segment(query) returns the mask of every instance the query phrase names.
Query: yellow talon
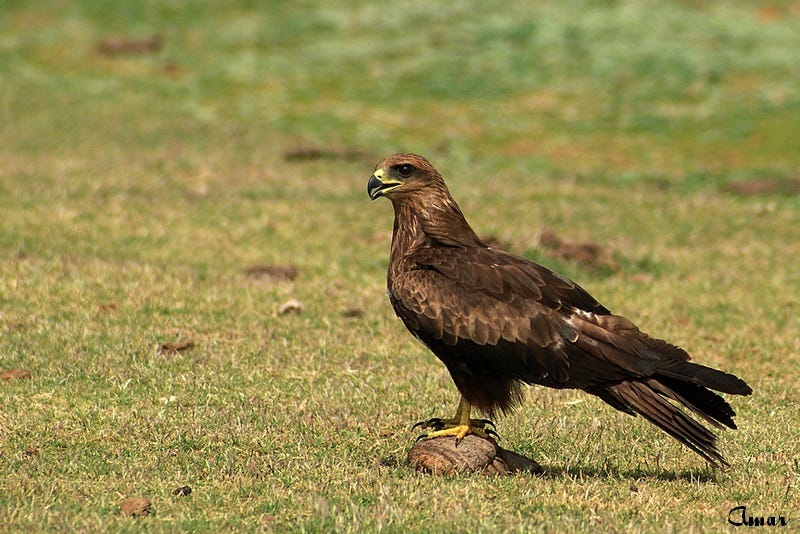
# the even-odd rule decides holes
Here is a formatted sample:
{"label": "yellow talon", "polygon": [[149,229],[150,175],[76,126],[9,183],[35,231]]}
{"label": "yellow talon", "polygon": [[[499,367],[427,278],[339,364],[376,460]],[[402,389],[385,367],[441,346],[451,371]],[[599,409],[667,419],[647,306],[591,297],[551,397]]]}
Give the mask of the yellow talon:
{"label": "yellow talon", "polygon": [[457,444],[468,434],[474,434],[484,438],[488,438],[488,435],[481,428],[464,425],[459,425],[436,431],[429,432],[423,436],[425,440],[440,437],[455,436]]}
{"label": "yellow talon", "polygon": [[416,439],[431,439],[441,437],[455,436],[457,445],[467,434],[472,434],[485,439],[489,439],[492,437],[499,437],[495,431],[487,426],[494,426],[493,422],[483,419],[470,419],[471,406],[462,396],[456,414],[452,419],[444,419],[436,418],[421,422],[416,423],[412,428],[423,427],[433,429],[421,435]]}

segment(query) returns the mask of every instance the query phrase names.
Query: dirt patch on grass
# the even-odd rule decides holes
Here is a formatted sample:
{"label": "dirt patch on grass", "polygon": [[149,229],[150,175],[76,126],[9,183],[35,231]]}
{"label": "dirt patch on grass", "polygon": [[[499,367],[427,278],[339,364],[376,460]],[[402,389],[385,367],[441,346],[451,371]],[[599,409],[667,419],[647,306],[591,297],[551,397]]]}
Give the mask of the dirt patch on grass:
{"label": "dirt patch on grass", "polygon": [[283,157],[284,161],[305,161],[325,159],[352,161],[358,161],[368,159],[368,154],[361,150],[353,148],[340,147],[302,146],[298,146],[289,149],[284,152]]}
{"label": "dirt patch on grass", "polygon": [[135,55],[153,53],[158,52],[162,47],[162,39],[158,36],[153,36],[145,38],[116,37],[110,37],[99,40],[96,44],[96,48],[98,52],[106,56]]}
{"label": "dirt patch on grass", "polygon": [[365,313],[363,309],[357,308],[349,308],[341,312],[341,315],[346,318],[357,318],[362,317]]}
{"label": "dirt patch on grass", "polygon": [[158,345],[157,350],[158,353],[164,355],[173,355],[179,353],[188,351],[195,347],[195,343],[191,341],[182,342],[174,343],[168,342]]}
{"label": "dirt patch on grass", "polygon": [[800,178],[788,179],[790,180],[774,179],[762,179],[731,183],[722,187],[723,191],[736,194],[747,197],[772,195],[774,194],[795,195],[800,194]]}
{"label": "dirt patch on grass", "polygon": [[594,269],[616,271],[619,267],[610,250],[600,245],[590,241],[575,241],[562,238],[552,228],[546,227],[541,230],[539,241],[540,245],[547,253],[555,258],[577,262]]}
{"label": "dirt patch on grass", "polygon": [[247,276],[256,279],[260,279],[269,278],[279,280],[294,280],[297,276],[299,272],[298,268],[293,265],[253,265],[245,269],[244,272]]}

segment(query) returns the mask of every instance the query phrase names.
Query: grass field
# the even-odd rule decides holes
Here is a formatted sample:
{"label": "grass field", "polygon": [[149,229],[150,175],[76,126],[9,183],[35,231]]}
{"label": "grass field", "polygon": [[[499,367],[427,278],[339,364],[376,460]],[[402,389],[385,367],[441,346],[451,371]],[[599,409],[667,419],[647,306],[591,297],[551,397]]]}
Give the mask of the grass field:
{"label": "grass field", "polygon": [[[7,531],[512,531],[718,531],[727,527],[728,510],[742,504],[752,515],[784,516],[795,529],[800,523],[800,268],[800,4],[793,2],[536,2],[451,2],[431,10],[429,2],[301,2],[17,1],[4,1],[0,18],[0,372],[24,368],[31,378],[0,380],[0,530]],[[719,472],[640,419],[625,417],[583,393],[530,389],[523,409],[497,422],[503,445],[539,460],[548,470],[542,477],[424,476],[406,465],[413,421],[452,413],[458,396],[443,366],[403,330],[384,294],[392,216],[389,202],[369,203],[364,186],[377,160],[399,149],[420,152],[437,164],[476,230],[576,279],[615,312],[631,317],[643,330],[683,345],[700,361],[744,377],[755,389],[753,397],[732,399],[740,429],[719,436],[732,468]],[[557,254],[539,239],[546,227],[568,240],[593,242],[613,259],[600,267]],[[151,514],[133,519],[118,511],[126,497],[149,498]],[[291,267],[289,279],[268,274],[276,266]],[[292,299],[303,307],[280,313]]]}

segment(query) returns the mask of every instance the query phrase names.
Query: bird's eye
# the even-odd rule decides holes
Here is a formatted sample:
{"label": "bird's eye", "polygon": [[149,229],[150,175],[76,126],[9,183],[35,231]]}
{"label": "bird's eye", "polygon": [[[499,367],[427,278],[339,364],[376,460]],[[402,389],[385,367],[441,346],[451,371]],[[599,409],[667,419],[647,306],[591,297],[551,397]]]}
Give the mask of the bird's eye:
{"label": "bird's eye", "polygon": [[410,177],[414,170],[413,166],[408,164],[404,164],[397,167],[397,171],[402,177],[406,178]]}

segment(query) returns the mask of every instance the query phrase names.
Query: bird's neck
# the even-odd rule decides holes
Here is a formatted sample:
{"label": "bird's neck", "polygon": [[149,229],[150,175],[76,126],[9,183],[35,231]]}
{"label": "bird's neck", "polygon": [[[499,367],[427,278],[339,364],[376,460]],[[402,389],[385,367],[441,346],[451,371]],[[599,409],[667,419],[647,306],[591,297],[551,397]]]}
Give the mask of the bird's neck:
{"label": "bird's neck", "polygon": [[413,254],[422,247],[431,246],[450,246],[455,247],[482,246],[482,242],[469,225],[456,202],[447,195],[428,201],[425,205],[419,206],[406,202],[394,202],[395,217],[391,251],[391,261],[399,268],[413,268],[413,265],[405,265],[413,262]]}

